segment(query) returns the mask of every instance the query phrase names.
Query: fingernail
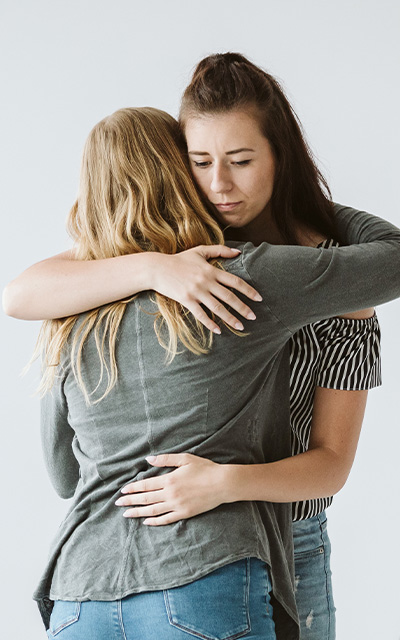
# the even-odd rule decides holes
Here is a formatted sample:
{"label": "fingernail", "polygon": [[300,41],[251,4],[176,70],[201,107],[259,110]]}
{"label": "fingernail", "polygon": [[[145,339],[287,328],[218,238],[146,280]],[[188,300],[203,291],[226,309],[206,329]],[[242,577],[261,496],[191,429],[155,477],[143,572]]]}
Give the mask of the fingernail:
{"label": "fingernail", "polygon": [[115,500],[115,505],[120,506],[124,505],[123,504],[123,500],[121,498],[119,499],[116,501]]}
{"label": "fingernail", "polygon": [[261,295],[257,293],[254,297],[254,300],[257,301],[262,301],[262,299]]}
{"label": "fingernail", "polygon": [[156,456],[147,456],[146,459],[149,463],[153,463],[156,459]]}
{"label": "fingernail", "polygon": [[246,315],[247,319],[251,320],[255,320],[256,318],[256,314],[255,316],[254,312],[249,313],[247,316]]}
{"label": "fingernail", "polygon": [[231,248],[232,251],[239,253],[241,253],[241,250],[240,250],[236,248]]}
{"label": "fingernail", "polygon": [[235,324],[235,328],[239,330],[244,330],[244,325],[243,327],[242,323],[238,322]]}
{"label": "fingernail", "polygon": [[216,334],[221,335],[221,330],[218,328],[214,328],[212,331]]}
{"label": "fingernail", "polygon": [[127,488],[125,488],[125,487],[121,489],[121,493],[125,494],[129,492]]}

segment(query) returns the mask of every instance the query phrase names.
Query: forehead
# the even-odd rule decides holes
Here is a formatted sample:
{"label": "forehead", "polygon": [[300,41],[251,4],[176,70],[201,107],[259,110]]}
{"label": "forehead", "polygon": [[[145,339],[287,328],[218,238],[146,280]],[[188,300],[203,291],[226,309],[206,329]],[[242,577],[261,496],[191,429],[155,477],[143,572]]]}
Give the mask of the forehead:
{"label": "forehead", "polygon": [[265,138],[262,133],[259,123],[255,115],[249,110],[235,110],[227,112],[215,114],[197,115],[189,117],[186,123],[185,129],[185,133],[189,149],[196,147],[196,150],[207,151],[197,146],[221,146],[247,147],[265,143]]}

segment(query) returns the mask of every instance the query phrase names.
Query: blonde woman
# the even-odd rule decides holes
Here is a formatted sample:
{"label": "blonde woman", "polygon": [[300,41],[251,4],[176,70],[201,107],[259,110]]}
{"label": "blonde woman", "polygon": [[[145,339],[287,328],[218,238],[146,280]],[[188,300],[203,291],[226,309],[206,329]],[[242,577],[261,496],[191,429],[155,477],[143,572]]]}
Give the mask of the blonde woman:
{"label": "blonde woman", "polygon": [[[73,497],[72,505],[57,533],[46,569],[35,594],[51,637],[69,640],[77,638],[172,638],[299,638],[292,578],[291,504],[263,502],[268,488],[260,483],[257,497],[246,495],[246,482],[240,499],[218,494],[213,510],[163,527],[145,527],[140,520],[123,518],[116,505],[122,486],[160,474],[145,459],[155,454],[189,452],[217,465],[224,486],[225,462],[260,475],[270,462],[290,457],[288,339],[302,326],[320,318],[377,304],[400,296],[400,232],[385,221],[337,205],[335,213],[338,226],[357,247],[321,250],[298,246],[240,245],[239,251],[219,247],[222,257],[236,256],[225,263],[221,274],[250,281],[261,293],[256,322],[245,324],[246,335],[237,336],[226,325],[217,339],[179,305],[157,293],[145,293],[92,310],[86,314],[45,323],[39,344],[44,363],[42,429],[48,471],[61,497]],[[221,230],[199,200],[182,155],[183,145],[176,122],[163,112],[147,108],[120,110],[94,127],[85,146],[78,199],[71,211],[69,225],[78,259],[91,261],[151,251],[160,256],[222,242]],[[255,297],[256,289],[242,284],[245,293]],[[285,461],[284,472],[290,475],[292,458]]]}

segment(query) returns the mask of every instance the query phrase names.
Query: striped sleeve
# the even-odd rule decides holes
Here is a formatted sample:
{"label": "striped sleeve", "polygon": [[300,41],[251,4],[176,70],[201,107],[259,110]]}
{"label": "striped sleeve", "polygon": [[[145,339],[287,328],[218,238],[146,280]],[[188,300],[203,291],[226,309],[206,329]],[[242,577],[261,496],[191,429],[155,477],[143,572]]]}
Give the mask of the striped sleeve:
{"label": "striped sleeve", "polygon": [[320,365],[317,378],[317,386],[340,390],[367,390],[381,385],[381,363],[380,330],[376,315],[370,318],[364,319],[332,318],[328,326],[324,327],[322,334],[319,338],[322,342]]}

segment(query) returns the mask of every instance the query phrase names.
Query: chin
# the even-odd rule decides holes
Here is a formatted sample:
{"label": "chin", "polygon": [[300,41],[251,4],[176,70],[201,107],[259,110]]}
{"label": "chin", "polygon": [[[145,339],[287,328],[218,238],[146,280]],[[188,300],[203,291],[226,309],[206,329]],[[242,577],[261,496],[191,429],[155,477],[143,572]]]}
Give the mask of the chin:
{"label": "chin", "polygon": [[220,222],[223,224],[232,228],[240,228],[246,225],[246,222],[241,219],[235,218],[232,215],[231,217],[227,216],[226,218],[219,218]]}

